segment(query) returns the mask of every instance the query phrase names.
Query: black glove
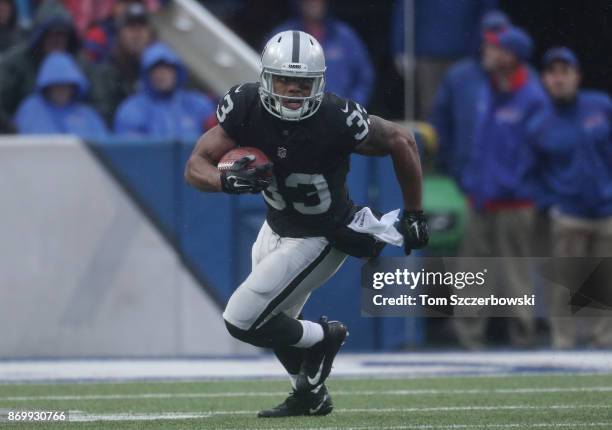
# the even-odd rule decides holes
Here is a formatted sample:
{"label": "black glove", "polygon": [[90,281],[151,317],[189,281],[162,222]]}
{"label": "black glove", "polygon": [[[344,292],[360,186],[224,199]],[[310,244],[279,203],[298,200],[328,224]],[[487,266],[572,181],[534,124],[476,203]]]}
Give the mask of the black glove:
{"label": "black glove", "polygon": [[270,174],[272,167],[272,163],[268,163],[257,167],[248,167],[249,164],[256,159],[253,155],[249,155],[235,161],[229,169],[221,171],[221,184],[223,192],[230,194],[259,193],[270,185],[272,178]]}
{"label": "black glove", "polygon": [[408,211],[404,210],[397,229],[404,238],[404,244],[405,254],[409,255],[412,249],[418,249],[423,248],[427,245],[429,238],[428,226],[423,211]]}

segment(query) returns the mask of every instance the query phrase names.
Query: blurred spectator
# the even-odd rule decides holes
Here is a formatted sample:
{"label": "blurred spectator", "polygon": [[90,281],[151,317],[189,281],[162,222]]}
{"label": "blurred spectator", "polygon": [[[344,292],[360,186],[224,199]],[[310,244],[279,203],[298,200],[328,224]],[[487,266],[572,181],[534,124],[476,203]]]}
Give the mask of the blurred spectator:
{"label": "blurred spectator", "polygon": [[[536,77],[529,73],[526,63],[532,48],[531,38],[519,28],[510,27],[501,33],[486,33],[483,56],[483,65],[491,80],[483,85],[478,97],[475,137],[468,163],[463,171],[463,187],[469,196],[471,205],[460,255],[474,257],[530,257],[533,214],[528,172],[533,159],[527,136],[529,121],[533,114],[546,106],[547,98]],[[519,296],[531,293],[532,285],[527,264],[524,260],[503,258],[500,277],[494,286],[506,295]],[[515,346],[524,347],[532,345],[535,327],[533,311],[527,307],[514,307],[517,319],[511,320],[508,327],[511,342]],[[468,348],[478,348],[483,346],[486,326],[486,319],[456,319],[457,334],[461,343]]]}
{"label": "blurred spectator", "polygon": [[156,43],[147,49],[143,55],[141,68],[142,72],[143,89],[123,102],[118,109],[115,119],[115,133],[122,136],[143,137],[166,139],[180,139],[192,141],[205,131],[207,125],[214,121],[215,105],[210,99],[201,93],[184,89],[184,85],[186,78],[186,71],[180,59],[170,48],[161,43]]}
{"label": "blurred spectator", "polygon": [[[417,99],[417,118],[424,118],[428,115],[435,92],[447,69],[452,62],[475,51],[480,43],[477,29],[484,13],[498,7],[498,0],[460,0],[456,1],[440,0],[396,0],[392,20],[392,50],[396,65],[400,73],[406,76],[406,72],[414,70],[416,79]],[[413,40],[416,64],[410,64],[410,53],[405,51],[405,7],[408,3],[414,10],[410,11],[414,24],[414,30],[409,39]]]}
{"label": "blurred spectator", "polygon": [[266,40],[279,32],[289,30],[301,30],[313,35],[321,44],[324,49],[327,69],[326,74],[326,91],[332,92],[355,101],[365,106],[368,102],[374,81],[374,70],[367,49],[357,34],[346,24],[329,15],[328,10],[328,2],[324,0],[294,0],[293,4],[298,10],[299,16],[283,23],[274,29]]}
{"label": "blurred spectator", "polygon": [[14,0],[0,0],[0,53],[4,53],[9,48],[24,40],[26,36],[24,31],[19,26],[17,20],[17,12]]}
{"label": "blurred spectator", "polygon": [[93,25],[100,25],[114,34],[114,29],[112,25],[113,18],[119,17],[124,14],[125,10],[130,3],[140,3],[144,5],[149,12],[156,11],[160,5],[160,0],[63,0],[63,3],[70,12],[74,18],[75,25],[80,34],[86,34],[87,30]]}
{"label": "blurred spectator", "polygon": [[[0,116],[7,118],[12,117],[19,103],[33,91],[39,66],[48,53],[63,51],[77,57],[80,44],[69,14],[59,3],[52,1],[47,1],[40,6],[37,12],[35,27],[29,41],[17,45],[7,51],[0,62]],[[79,58],[80,67],[89,75],[91,71],[87,62]]]}
{"label": "blurred spectator", "polygon": [[92,102],[110,125],[114,117],[116,108],[126,98],[136,92],[140,76],[140,65],[142,53],[150,46],[154,39],[153,29],[150,25],[148,14],[140,4],[132,4],[127,9],[122,17],[117,21],[118,33],[116,42],[107,61],[97,66],[94,78],[94,87],[92,97]]}
{"label": "blurred spectator", "polygon": [[[100,62],[106,60],[116,43],[117,35],[122,25],[127,12],[134,5],[138,5],[143,10],[145,14],[157,9],[159,2],[155,0],[107,0],[100,2],[92,0],[84,1],[80,1],[72,0],[76,8],[80,10],[86,8],[92,13],[97,12],[97,19],[90,25],[81,28],[84,37],[84,51],[89,60],[96,62]],[[103,5],[106,8],[103,13],[99,13]]]}
{"label": "blurred spectator", "polygon": [[[476,101],[479,91],[488,78],[486,73],[482,66],[481,48],[477,54],[470,56],[452,66],[446,75],[436,95],[430,121],[436,130],[438,137],[439,147],[437,158],[440,169],[453,177],[459,185],[461,179],[462,171],[467,161],[474,137],[474,132],[476,113]],[[482,36],[487,32],[500,32],[510,25],[509,18],[501,11],[491,11],[484,16],[481,22],[480,28]]]}
{"label": "blurred spectator", "polygon": [[[542,80],[553,104],[535,117],[533,128],[533,142],[536,148],[536,163],[540,187],[535,197],[540,207],[546,208],[552,206],[553,236],[553,252],[556,257],[611,257],[612,251],[612,104],[608,95],[602,92],[579,90],[581,77],[578,60],[574,53],[566,48],[554,48],[545,53]],[[551,312],[558,316],[565,310],[568,318],[551,318],[551,334],[553,346],[559,348],[572,348],[576,346],[577,336],[576,324],[580,319],[572,318],[568,308],[570,301],[570,291],[558,286],[550,289]],[[612,320],[608,318],[589,318],[584,328],[594,346],[612,348]],[[610,288],[609,284],[599,288]]]}
{"label": "blurred spectator", "polygon": [[105,124],[95,110],[82,102],[83,98],[87,91],[88,83],[73,57],[65,53],[56,52],[48,55],[41,65],[37,78],[35,92],[23,101],[19,107],[15,118],[15,122],[18,132],[24,134],[74,134],[84,138],[95,138],[104,137],[107,133]]}

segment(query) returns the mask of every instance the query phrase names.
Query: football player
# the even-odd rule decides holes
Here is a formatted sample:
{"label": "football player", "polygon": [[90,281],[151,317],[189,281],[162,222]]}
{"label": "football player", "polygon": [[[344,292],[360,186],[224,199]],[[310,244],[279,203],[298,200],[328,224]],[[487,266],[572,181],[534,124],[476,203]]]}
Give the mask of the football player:
{"label": "football player", "polygon": [[[322,317],[318,322],[302,320],[299,314],[311,293],[331,277],[343,263],[347,256],[376,257],[384,244],[368,233],[357,233],[347,227],[359,209],[350,200],[346,184],[350,155],[354,153],[370,156],[391,156],[403,197],[404,210],[397,226],[407,254],[413,249],[424,247],[428,241],[428,229],[421,207],[422,177],[418,151],[412,134],[405,128],[376,116],[369,116],[365,109],[355,102],[324,91],[326,66],[322,48],[312,35],[298,31],[284,31],[271,38],[263,49],[260,82],[236,85],[226,93],[217,108],[218,125],[208,131],[199,139],[187,164],[185,173],[187,182],[201,191],[236,194],[261,192],[267,205],[267,217],[252,248],[252,272],[230,297],[223,316],[229,333],[237,339],[259,347],[271,348],[291,377],[293,392],[281,405],[259,413],[259,417],[280,417],[302,415],[326,415],[332,411],[332,402],[324,383],[331,371],[333,360],[348,334],[345,324]],[[273,163],[255,168],[249,166],[254,157],[248,156],[235,162],[229,170],[219,171],[216,166],[223,155],[239,146],[256,147],[265,153]]]}

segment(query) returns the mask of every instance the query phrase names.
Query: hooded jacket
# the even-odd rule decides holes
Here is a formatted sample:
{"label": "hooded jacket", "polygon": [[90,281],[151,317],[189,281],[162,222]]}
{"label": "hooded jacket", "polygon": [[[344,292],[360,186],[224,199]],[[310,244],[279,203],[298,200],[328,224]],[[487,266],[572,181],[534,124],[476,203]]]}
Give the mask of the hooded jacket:
{"label": "hooded jacket", "polygon": [[[185,90],[186,71],[179,57],[168,47],[162,43],[154,43],[143,54],[141,62],[141,70],[142,90],[126,99],[119,107],[115,116],[114,129],[116,134],[124,136],[146,137],[164,139],[194,140],[205,131],[205,124],[215,112],[215,106],[209,98],[198,92]],[[152,68],[159,63],[163,63],[173,66],[177,73],[177,81],[174,90],[169,93],[160,93],[153,86],[150,80],[149,75]]]}
{"label": "hooded jacket", "polygon": [[59,4],[52,2],[42,4],[37,13],[35,27],[28,41],[19,44],[8,50],[0,62],[0,112],[8,117],[14,114],[20,102],[34,90],[38,69],[43,60],[42,43],[44,37],[50,30],[58,28],[66,30],[68,34],[68,53],[76,56],[80,46],[78,37],[70,16]]}
{"label": "hooded jacket", "polygon": [[562,105],[554,105],[541,112],[533,121],[531,140],[536,152],[535,169],[537,179],[534,197],[538,206],[545,208],[556,205],[563,214],[584,218],[596,218],[612,216],[612,102],[607,94],[594,91],[580,91],[573,102]]}
{"label": "hooded jacket", "polygon": [[514,81],[512,89],[508,92],[497,90],[492,82],[486,82],[479,91],[476,101],[476,109],[474,139],[466,165],[462,172],[462,187],[468,193],[474,206],[478,209],[492,210],[520,205],[528,205],[532,196],[530,191],[531,171],[533,160],[533,149],[529,143],[529,127],[534,115],[547,106],[548,98],[535,75],[529,72],[527,66],[522,66]]}
{"label": "hooded jacket", "polygon": [[[15,124],[19,133],[26,134],[73,134],[85,138],[98,138],[106,136],[107,131],[103,121],[94,109],[81,102],[88,90],[88,82],[72,57],[65,53],[53,53],[48,55],[41,65],[37,78],[35,92],[21,103],[15,116]],[[55,105],[46,98],[44,92],[50,86],[64,84],[73,85],[77,90],[71,102],[63,106]]]}
{"label": "hooded jacket", "polygon": [[[449,174],[460,184],[462,171],[468,159],[471,146],[474,139],[474,134],[476,110],[476,101],[480,88],[488,81],[488,75],[482,66],[480,51],[475,51],[472,56],[467,57],[459,61],[450,67],[438,89],[430,117],[430,121],[437,132],[439,147],[437,157],[438,168]],[[480,23],[481,36],[480,45],[487,32],[498,33],[511,25],[509,19],[503,12],[492,10],[484,15]]]}

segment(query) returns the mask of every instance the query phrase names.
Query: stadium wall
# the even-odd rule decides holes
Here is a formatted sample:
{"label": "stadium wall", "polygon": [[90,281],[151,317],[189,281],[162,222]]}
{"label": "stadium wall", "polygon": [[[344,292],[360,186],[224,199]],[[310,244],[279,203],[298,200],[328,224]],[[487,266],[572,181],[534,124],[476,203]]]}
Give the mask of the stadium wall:
{"label": "stadium wall", "polygon": [[[266,213],[260,196],[232,196],[200,193],[185,184],[182,171],[194,145],[177,142],[110,141],[87,143],[68,136],[49,137],[6,137],[0,139],[0,191],[4,199],[3,221],[0,225],[0,327],[0,357],[194,356],[201,355],[251,354],[258,351],[233,341],[223,327],[221,315],[225,301],[250,271],[250,250]],[[422,330],[417,319],[385,319],[362,318],[360,314],[360,261],[351,257],[333,279],[313,294],[303,312],[309,320],[324,315],[347,322],[352,332],[346,350],[391,350],[422,341]],[[354,157],[348,181],[354,201],[387,210],[399,207],[401,198],[389,160]],[[387,247],[386,255],[402,255],[400,248]]]}
{"label": "stadium wall", "polygon": [[[5,358],[24,357],[187,356],[199,355],[242,354],[256,352],[227,336],[222,322],[219,298],[203,285],[206,280],[198,277],[183,261],[171,237],[166,235],[84,142],[69,137],[23,138],[0,139],[0,193],[3,197],[0,238],[0,356]],[[145,159],[148,155],[146,147],[141,146],[139,152]],[[160,201],[169,191],[160,189]],[[163,174],[150,169],[148,175]]]}

